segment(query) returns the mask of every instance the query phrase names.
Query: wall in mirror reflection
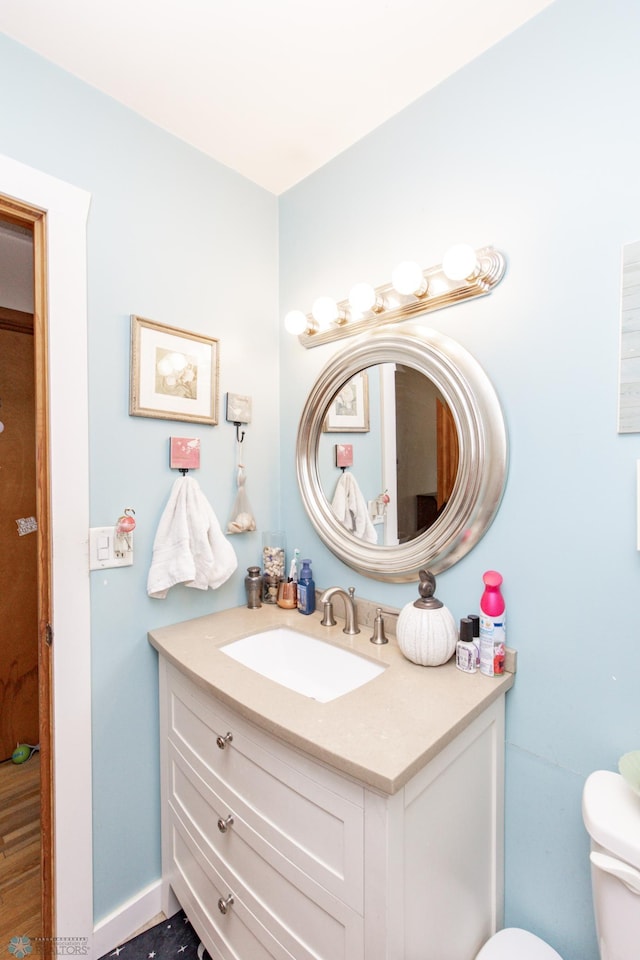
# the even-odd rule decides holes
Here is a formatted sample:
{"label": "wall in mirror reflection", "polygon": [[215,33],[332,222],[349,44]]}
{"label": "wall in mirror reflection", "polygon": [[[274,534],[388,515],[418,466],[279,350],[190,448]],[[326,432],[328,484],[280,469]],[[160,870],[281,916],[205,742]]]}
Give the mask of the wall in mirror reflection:
{"label": "wall in mirror reflection", "polygon": [[368,368],[369,428],[366,432],[323,432],[320,439],[318,455],[320,481],[325,498],[331,504],[342,470],[336,466],[335,447],[336,443],[350,443],[353,447],[353,465],[350,469],[367,504],[373,501],[386,490],[390,498],[381,522],[374,523],[378,544],[390,546],[410,541],[424,532],[436,521],[445,508],[454,485],[458,464],[458,435],[452,415],[436,385],[419,370],[404,364],[382,364]]}

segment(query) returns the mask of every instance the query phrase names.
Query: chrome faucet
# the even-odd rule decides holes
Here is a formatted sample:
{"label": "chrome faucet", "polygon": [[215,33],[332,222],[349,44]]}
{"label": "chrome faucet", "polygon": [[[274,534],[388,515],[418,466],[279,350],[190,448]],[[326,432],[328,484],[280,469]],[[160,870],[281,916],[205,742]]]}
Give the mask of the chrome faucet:
{"label": "chrome faucet", "polygon": [[321,602],[323,605],[323,618],[320,625],[327,626],[332,626],[336,625],[336,621],[333,615],[333,610],[332,601],[335,596],[340,596],[344,599],[345,613],[345,625],[343,632],[349,635],[355,635],[360,632],[357,621],[357,617],[356,606],[354,598],[355,594],[355,588],[350,586],[348,593],[340,587],[335,586],[327,589],[321,596]]}

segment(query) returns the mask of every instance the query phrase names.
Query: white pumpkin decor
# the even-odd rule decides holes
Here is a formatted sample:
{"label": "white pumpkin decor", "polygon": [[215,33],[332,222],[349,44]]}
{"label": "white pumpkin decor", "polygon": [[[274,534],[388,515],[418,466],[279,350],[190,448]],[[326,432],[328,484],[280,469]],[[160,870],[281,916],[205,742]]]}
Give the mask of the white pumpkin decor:
{"label": "white pumpkin decor", "polygon": [[429,571],[421,570],[419,574],[420,578],[420,599],[403,607],[399,615],[397,625],[397,640],[401,651],[406,658],[417,664],[428,666],[436,666],[447,662],[455,652],[458,637],[455,621],[450,611],[434,595],[436,579]]}

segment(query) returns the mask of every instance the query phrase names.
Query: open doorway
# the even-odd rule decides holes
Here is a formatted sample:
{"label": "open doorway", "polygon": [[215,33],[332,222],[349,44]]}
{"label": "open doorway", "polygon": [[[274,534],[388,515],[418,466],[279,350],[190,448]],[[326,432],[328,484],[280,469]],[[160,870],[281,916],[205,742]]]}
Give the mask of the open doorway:
{"label": "open doorway", "polygon": [[[38,491],[41,499],[47,486],[51,500],[44,517],[48,531],[38,527],[39,549],[54,543],[53,557],[49,557],[51,595],[40,599],[41,611],[48,609],[55,620],[38,619],[38,642],[47,669],[39,668],[42,781],[49,786],[49,795],[42,798],[42,804],[55,814],[49,829],[56,858],[47,860],[42,880],[52,915],[51,928],[57,940],[74,942],[76,953],[93,954],[91,770],[91,699],[88,546],[89,509],[88,494],[87,318],[86,237],[90,195],[82,189],[0,154],[0,219],[10,219],[23,225],[32,224],[34,243],[34,330],[42,330],[43,336],[34,335],[36,382],[48,403],[48,419],[37,424],[37,436],[50,447],[48,458],[39,453],[39,461],[50,464],[50,482]],[[45,941],[40,952],[45,956],[52,951]],[[44,700],[55,690],[46,710]],[[43,747],[46,741],[50,746],[48,757]],[[49,356],[40,348],[46,342]]]}
{"label": "open doorway", "polygon": [[452,493],[458,471],[459,447],[456,427],[450,408],[433,381],[418,370],[405,365],[396,365],[393,388],[394,406],[391,411],[395,418],[396,445],[395,449],[396,467],[398,530],[398,543],[408,542],[425,533],[436,521],[445,509]]}
{"label": "open doorway", "polygon": [[3,625],[0,667],[0,793],[2,797],[2,858],[0,862],[0,895],[2,899],[0,942],[8,945],[12,937],[21,936],[48,943],[53,935],[52,875],[53,871],[52,814],[50,606],[49,480],[47,389],[47,327],[46,323],[44,227],[43,213],[0,199],[0,239],[3,266],[0,272],[0,547],[0,621]]}

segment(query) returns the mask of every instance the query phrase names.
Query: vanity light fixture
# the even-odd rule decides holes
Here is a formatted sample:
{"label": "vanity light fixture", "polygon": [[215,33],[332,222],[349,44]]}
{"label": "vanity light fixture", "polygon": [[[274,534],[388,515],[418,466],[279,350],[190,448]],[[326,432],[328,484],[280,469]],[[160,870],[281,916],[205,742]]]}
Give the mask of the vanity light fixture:
{"label": "vanity light fixture", "polygon": [[319,326],[320,330],[328,329],[332,324],[341,324],[347,321],[347,314],[345,310],[338,306],[335,300],[327,296],[322,296],[314,301],[312,308],[312,316]]}
{"label": "vanity light fixture", "polygon": [[308,317],[300,310],[291,310],[285,315],[284,322],[285,328],[287,332],[293,335],[299,335],[307,331],[309,324]]}
{"label": "vanity light fixture", "polygon": [[363,314],[369,311],[376,313],[382,312],[385,308],[385,302],[383,298],[378,295],[374,287],[368,283],[357,283],[350,290],[348,299],[350,307],[359,314]]}
{"label": "vanity light fixture", "polygon": [[308,348],[364,332],[372,328],[440,309],[459,302],[488,294],[503,278],[506,267],[505,257],[490,245],[477,250],[466,244],[456,244],[447,251],[441,264],[423,270],[415,261],[404,261],[393,270],[391,283],[375,288],[367,283],[357,283],[351,289],[347,300],[337,302],[328,296],[319,297],[314,303],[310,315],[300,310],[291,310],[285,317],[285,330],[298,337],[302,345]]}
{"label": "vanity light fixture", "polygon": [[476,253],[471,246],[464,244],[457,244],[448,249],[443,258],[442,267],[443,272],[448,279],[453,281],[474,280],[479,276],[481,268]]}
{"label": "vanity light fixture", "polygon": [[397,292],[404,295],[412,295],[417,298],[421,298],[425,296],[428,291],[428,282],[424,275],[424,272],[416,261],[403,261],[394,268],[391,279],[392,285]]}

